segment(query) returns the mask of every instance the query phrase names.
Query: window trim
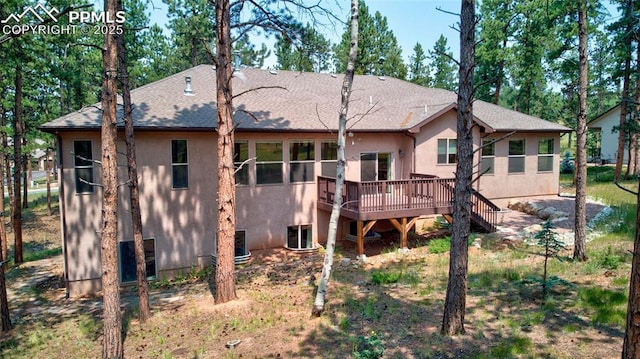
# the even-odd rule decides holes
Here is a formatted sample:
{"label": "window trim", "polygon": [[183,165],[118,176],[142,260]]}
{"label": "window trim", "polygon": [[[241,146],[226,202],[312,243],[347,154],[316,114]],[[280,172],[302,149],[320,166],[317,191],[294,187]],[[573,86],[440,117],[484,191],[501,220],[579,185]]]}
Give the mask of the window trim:
{"label": "window trim", "polygon": [[[438,138],[437,141],[436,156],[437,156],[436,160],[436,164],[439,165],[455,165],[457,162],[457,139],[448,137],[446,138]],[[444,153],[446,160],[445,162],[440,162],[440,157],[439,159],[440,154],[439,152],[440,146],[440,142],[442,141],[446,141],[445,154]],[[455,153],[450,153],[449,151],[450,147],[450,143],[451,141],[455,141],[456,142]],[[455,156],[454,162],[450,162],[450,157],[451,155]]]}
{"label": "window trim", "polygon": [[[189,189],[189,141],[186,139],[171,139],[171,146],[170,150],[171,154],[171,166],[172,190],[184,190]],[[174,163],[173,160],[174,155],[173,150],[173,143],[179,141],[185,141],[186,157],[186,162],[178,162]],[[187,174],[186,187],[176,187],[175,182],[174,174],[174,170],[175,166],[186,167]]]}
{"label": "window trim", "polygon": [[[553,160],[555,153],[555,139],[551,137],[547,137],[543,138],[539,138],[538,141],[537,157],[538,159],[537,168],[538,172],[543,173],[550,173],[554,171],[554,163],[555,161]],[[551,145],[552,145],[550,153],[540,153],[540,145],[543,140],[549,141],[551,141]],[[540,158],[551,158],[550,162],[551,166],[551,168],[547,170],[541,170],[540,167]]]}
{"label": "window trim", "polygon": [[[280,140],[262,140],[260,141],[256,141],[255,144],[256,161],[255,162],[256,186],[273,185],[283,185],[285,180],[283,171],[284,165],[284,141]],[[260,161],[258,151],[258,145],[267,143],[279,143],[281,146],[281,161]],[[258,168],[259,165],[265,165],[268,164],[279,164],[280,166],[281,178],[280,182],[268,183],[260,183],[260,180]]]}
{"label": "window trim", "polygon": [[[289,173],[289,183],[293,184],[306,183],[315,183],[315,163],[316,161],[315,140],[311,139],[301,139],[299,140],[289,140],[288,145],[289,143],[289,167],[288,165]],[[313,159],[309,160],[291,160],[291,153],[292,149],[291,146],[295,143],[306,143],[311,144],[313,153]],[[292,174],[293,176],[292,164],[311,164],[311,171],[312,169],[311,179],[304,181],[293,181]]]}
{"label": "window trim", "polygon": [[[94,172],[93,140],[73,140],[73,152],[72,154],[74,170],[74,190],[76,195],[80,195],[87,194],[87,195],[94,194],[95,192],[94,186],[89,184],[85,184],[89,187],[87,191],[78,191],[78,184],[79,180],[78,171],[80,169],[91,169],[91,178],[85,180],[88,182],[93,182],[95,173]],[[91,153],[91,158],[87,158],[85,157],[90,164],[89,165],[81,166],[76,164],[76,160],[78,160],[76,152],[76,143],[80,142],[88,142]]]}
{"label": "window trim", "polygon": [[[509,140],[508,144],[507,153],[508,160],[507,163],[507,172],[509,175],[514,174],[522,174],[526,173],[526,139],[522,138],[520,139],[513,139]],[[513,141],[522,141],[523,145],[523,154],[513,155],[510,152],[511,147],[510,144]],[[514,159],[518,158],[522,158],[523,162],[522,169],[523,167],[522,171],[514,172],[513,173],[510,169],[510,165],[512,157]]]}
{"label": "window trim", "polygon": [[[128,281],[124,281],[123,278],[122,247],[121,247],[123,243],[132,243],[135,241],[133,239],[118,241],[118,265],[119,273],[118,271],[119,279],[120,284],[135,284],[137,279],[137,275],[133,280]],[[157,247],[157,242],[155,237],[148,237],[143,239],[143,244],[145,240],[146,241],[152,240],[153,242],[154,264],[153,264],[155,271],[153,274],[147,273],[147,280],[156,280],[158,277],[158,268],[156,259]],[[136,267],[135,258],[134,259],[134,268]],[[147,258],[145,254],[145,266]]]}

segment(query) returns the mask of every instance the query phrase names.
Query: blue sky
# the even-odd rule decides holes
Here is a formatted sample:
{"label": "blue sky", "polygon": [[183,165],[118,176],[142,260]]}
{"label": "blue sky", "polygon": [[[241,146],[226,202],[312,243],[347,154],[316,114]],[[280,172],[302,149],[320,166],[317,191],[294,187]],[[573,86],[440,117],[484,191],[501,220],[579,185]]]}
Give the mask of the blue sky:
{"label": "blue sky", "polygon": [[[412,53],[416,42],[420,42],[425,51],[433,49],[436,41],[442,35],[446,36],[448,46],[455,58],[459,57],[459,32],[451,27],[457,27],[459,18],[456,14],[460,12],[461,0],[367,0],[366,3],[372,16],[376,11],[387,17],[389,28],[392,29],[402,49],[403,56],[407,62]],[[164,29],[167,22],[166,11],[166,5],[160,0],[152,0],[155,9],[149,8],[151,15],[151,22],[160,24]],[[350,0],[322,0],[325,4],[329,8],[342,19],[347,20]],[[318,30],[334,43],[338,42],[344,30],[344,25],[339,24],[335,28],[319,27]],[[273,48],[274,38],[266,39],[262,37],[253,37],[252,42],[259,48],[264,42],[269,48]],[[616,10],[606,1],[602,1],[612,14],[609,21],[619,17]],[[275,64],[275,56],[267,60],[266,67]],[[317,0],[306,0],[313,2]]]}
{"label": "blue sky", "polygon": [[[459,50],[459,35],[457,31],[451,28],[458,20],[457,16],[438,11],[437,8],[459,14],[461,1],[457,0],[368,0],[366,3],[372,16],[376,11],[387,17],[389,26],[393,31],[402,49],[403,57],[407,60],[412,53],[416,42],[420,42],[425,51],[432,49],[437,39],[442,33],[448,40],[448,44],[457,59]],[[166,5],[160,0],[154,0],[153,4],[156,9],[151,9],[151,22],[160,24],[164,28],[167,21],[166,14]],[[326,0],[325,3],[342,19],[347,19],[350,0]],[[340,24],[335,28],[321,27],[317,29],[334,43],[338,42],[344,30],[344,26]],[[273,39],[266,39],[262,37],[253,37],[252,42],[258,47],[264,42],[269,48],[273,47]],[[275,63],[275,58],[267,60],[267,66]],[[336,1],[341,4],[342,9],[335,5]]]}

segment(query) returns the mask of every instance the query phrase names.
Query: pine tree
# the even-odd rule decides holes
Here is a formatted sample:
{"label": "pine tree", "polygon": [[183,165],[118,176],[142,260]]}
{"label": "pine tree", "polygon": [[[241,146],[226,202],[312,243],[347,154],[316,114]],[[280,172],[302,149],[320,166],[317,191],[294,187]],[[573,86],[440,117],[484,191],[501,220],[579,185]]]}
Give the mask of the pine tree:
{"label": "pine tree", "polygon": [[420,43],[416,43],[413,49],[414,53],[410,56],[409,73],[409,81],[416,84],[427,87],[431,85],[431,81],[429,68],[425,61],[428,59]]}
{"label": "pine tree", "polygon": [[456,66],[453,58],[453,54],[447,45],[447,40],[442,34],[436,42],[433,49],[429,51],[429,58],[434,72],[433,76],[432,87],[444,89],[452,91],[456,90],[457,85],[456,82]]}

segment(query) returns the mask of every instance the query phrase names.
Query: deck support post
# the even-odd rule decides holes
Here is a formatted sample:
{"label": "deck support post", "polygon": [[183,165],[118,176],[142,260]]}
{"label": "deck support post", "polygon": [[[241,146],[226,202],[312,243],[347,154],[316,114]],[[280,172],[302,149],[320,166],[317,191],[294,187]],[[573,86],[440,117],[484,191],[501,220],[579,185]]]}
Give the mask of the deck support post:
{"label": "deck support post", "polygon": [[359,220],[357,222],[357,252],[358,256],[364,254],[364,240],[363,225],[363,221]]}
{"label": "deck support post", "polygon": [[419,217],[413,217],[409,221],[407,217],[401,217],[400,222],[394,218],[390,218],[389,220],[394,227],[399,231],[401,235],[400,242],[400,248],[408,248],[408,233],[410,229],[414,226],[416,222]]}

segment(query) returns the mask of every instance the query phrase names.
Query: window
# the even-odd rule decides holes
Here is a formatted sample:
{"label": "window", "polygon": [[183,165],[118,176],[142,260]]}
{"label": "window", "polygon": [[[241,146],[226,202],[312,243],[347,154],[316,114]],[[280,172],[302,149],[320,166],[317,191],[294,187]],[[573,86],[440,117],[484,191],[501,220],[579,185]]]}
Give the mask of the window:
{"label": "window", "polygon": [[256,184],[274,184],[283,183],[283,176],[282,172],[283,160],[283,145],[281,141],[276,142],[262,142],[256,143],[256,154],[257,158],[256,163]]}
{"label": "window", "polygon": [[83,140],[81,141],[74,141],[73,155],[74,157],[75,183],[76,193],[94,193],[94,188],[92,183],[94,183],[93,170],[92,141]]}
{"label": "window", "polygon": [[508,166],[508,173],[525,173],[525,142],[524,138],[519,140],[510,140],[509,143]]}
{"label": "window", "polygon": [[539,139],[538,146],[538,172],[549,172],[553,171],[554,145],[554,139],[550,138]]}
{"label": "window", "polygon": [[321,172],[322,176],[332,177],[336,178],[337,158],[337,141],[321,141]]}
{"label": "window", "polygon": [[248,141],[236,141],[234,144],[234,168],[236,169],[235,178],[236,185],[249,185],[249,164],[244,162],[248,160]]}
{"label": "window", "polygon": [[313,249],[312,232],[312,225],[299,225],[297,226],[291,226],[287,227],[287,248],[292,249]]}
{"label": "window", "polygon": [[457,159],[456,156],[456,139],[438,139],[438,147],[437,164],[455,164]]}
{"label": "window", "polygon": [[[120,275],[122,283],[135,282],[137,279],[134,241],[124,241],[119,242],[120,256],[119,255],[120,263]],[[154,238],[143,240],[144,253],[146,268],[147,279],[156,279],[155,253]]]}
{"label": "window", "polygon": [[482,146],[481,153],[481,163],[480,174],[494,174],[495,152],[495,140],[482,140],[481,145]]}
{"label": "window", "polygon": [[235,247],[234,245],[235,251],[235,257],[245,256],[249,254],[249,252],[246,245],[246,231],[242,230],[240,230],[235,232]]}
{"label": "window", "polygon": [[172,162],[172,189],[179,189],[188,188],[188,163],[187,144],[187,140],[171,140]]}
{"label": "window", "polygon": [[290,164],[290,183],[301,182],[310,182],[314,181],[314,170],[315,160],[314,141],[293,141],[289,143],[290,156],[289,160]]}

